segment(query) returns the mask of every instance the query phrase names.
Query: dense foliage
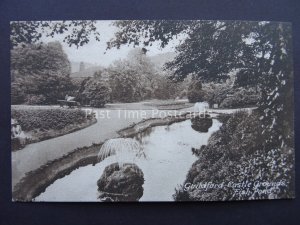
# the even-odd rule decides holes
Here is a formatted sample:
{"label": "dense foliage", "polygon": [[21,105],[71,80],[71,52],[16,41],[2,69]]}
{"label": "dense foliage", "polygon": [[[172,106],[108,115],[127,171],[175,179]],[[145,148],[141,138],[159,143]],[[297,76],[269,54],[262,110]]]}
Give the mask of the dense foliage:
{"label": "dense foliage", "polygon": [[84,111],[77,109],[71,109],[55,108],[47,109],[39,108],[41,109],[29,108],[12,108],[11,113],[11,118],[16,119],[21,126],[24,131],[30,131],[36,129],[47,130],[52,129],[57,130],[62,129],[68,125],[79,124],[84,122],[88,119]]}
{"label": "dense foliage", "polygon": [[219,107],[222,108],[238,108],[251,107],[258,106],[258,104],[260,101],[260,95],[252,89],[248,89],[240,88],[239,89],[235,89],[233,90],[233,94],[229,95],[227,95],[225,99],[220,103]]}
{"label": "dense foliage", "polygon": [[89,105],[93,107],[103,107],[106,103],[110,101],[110,94],[111,90],[108,84],[102,80],[98,78],[88,78],[84,85],[84,89],[80,94],[78,98],[82,103],[86,103]]}
{"label": "dense foliage", "polygon": [[[116,34],[115,38],[108,44],[108,48],[119,47],[125,44],[140,45],[146,47],[156,41],[159,41],[161,47],[165,47],[171,40],[181,35],[185,37],[176,48],[178,54],[172,62],[166,64],[166,68],[173,71],[170,78],[180,82],[190,75],[200,79],[204,82],[215,81],[219,82],[228,79],[231,72],[236,71],[237,75],[235,86],[253,86],[261,91],[261,96],[259,104],[260,116],[264,132],[271,132],[272,129],[281,129],[284,138],[283,145],[290,143],[293,131],[293,82],[291,24],[287,23],[267,22],[221,21],[169,21],[165,20],[159,21],[151,20],[141,21],[132,20],[128,21],[116,21],[115,24],[120,29]],[[271,141],[276,141],[273,137]]]}
{"label": "dense foliage", "polygon": [[178,92],[180,85],[174,82],[170,81],[167,77],[166,72],[161,71],[161,68],[157,68],[152,62],[150,58],[144,53],[142,49],[138,48],[131,51],[126,59],[116,61],[105,70],[101,75],[108,78],[109,83],[111,90],[111,100],[114,102],[132,102],[144,100],[153,98],[164,99],[175,98]]}
{"label": "dense foliage", "polygon": [[[291,25],[286,23],[268,22],[224,21],[157,21],[153,20],[143,21],[114,21],[119,30],[108,44],[108,48],[119,48],[123,45],[143,46],[142,51],[132,51],[128,59],[117,61],[106,70],[107,81],[93,79],[80,84],[80,93],[87,99],[99,99],[93,104],[102,106],[108,97],[103,95],[107,83],[111,89],[111,101],[131,102],[161,96],[162,90],[169,90],[164,93],[170,96],[179,96],[178,91],[171,81],[184,81],[190,76],[194,82],[186,92],[190,102],[207,101],[211,104],[217,103],[220,107],[231,108],[257,105],[258,109],[253,114],[238,113],[226,120],[220,130],[212,135],[207,146],[201,148],[199,159],[190,170],[186,180],[191,183],[204,182],[250,182],[257,181],[274,182],[285,181],[286,187],[269,187],[269,193],[263,192],[257,188],[245,193],[237,192],[231,187],[227,188],[206,190],[197,189],[188,191],[177,189],[175,200],[235,200],[261,198],[289,197],[293,195],[294,187],[292,182],[294,174],[293,169],[294,128],[293,121],[293,79]],[[79,46],[88,42],[89,36],[97,32],[93,22],[72,22],[16,22],[12,23],[12,60],[12,102],[16,104],[25,102],[29,104],[50,104],[63,94],[68,82],[68,63],[60,47],[31,44],[37,42],[43,34],[53,36],[68,29],[74,28],[71,36],[64,39],[71,45]],[[182,38],[176,48],[177,54],[173,60],[165,64],[165,73],[158,71],[145,54],[148,46],[157,41],[163,48],[176,37]],[[235,78],[232,84],[225,83],[234,72]],[[26,43],[25,48],[20,48],[18,43]],[[200,85],[205,84],[213,81],[213,85]],[[37,30],[42,25],[42,31]],[[165,77],[170,77],[169,83]]]}
{"label": "dense foliage", "polygon": [[72,88],[69,75],[70,75],[70,63],[59,42],[53,42],[46,44],[38,44],[28,45],[24,47],[17,47],[11,50],[11,67],[12,91],[11,96],[12,104],[19,104],[23,103],[28,104],[56,104],[58,99],[63,99],[66,93]]}
{"label": "dense foliage", "polygon": [[90,20],[83,20],[81,21],[12,21],[10,24],[11,32],[10,39],[12,48],[18,46],[25,46],[29,44],[34,44],[38,42],[42,37],[54,37],[55,35],[62,34],[67,31],[71,31],[70,35],[65,35],[63,42],[65,42],[70,46],[74,45],[78,47],[88,43],[91,36],[92,36],[98,41],[100,41],[100,35],[96,29],[96,21]]}
{"label": "dense foliage", "polygon": [[201,81],[197,80],[192,80],[192,81],[189,86],[188,89],[187,95],[189,102],[193,103],[197,102],[201,102],[205,101],[205,93],[202,89],[202,86]]}
{"label": "dense foliage", "polygon": [[[280,147],[273,143],[265,143],[264,140],[269,139],[269,134],[264,133],[259,121],[259,114],[256,112],[249,114],[246,112],[239,112],[224,120],[221,129],[213,134],[209,140],[207,146],[203,146],[199,152],[199,159],[194,163],[187,176],[185,183],[191,183],[196,184],[200,182],[205,183],[211,182],[215,184],[225,183],[223,188],[211,188],[205,189],[197,188],[193,188],[185,190],[183,186],[175,191],[174,199],[179,201],[196,200],[208,201],[223,200],[262,199],[267,198],[292,197],[294,189],[293,147],[284,146]],[[244,187],[226,187],[230,182],[235,183],[248,182],[252,184],[260,182],[267,182],[271,183],[283,181],[285,185],[277,186],[268,186],[267,188],[259,186]],[[278,137],[282,136],[278,130],[273,130],[271,135]]]}
{"label": "dense foliage", "polygon": [[83,105],[91,105],[97,107],[101,107],[108,102],[134,102],[151,99],[165,99],[176,98],[186,84],[177,83],[172,81],[167,78],[167,71],[163,71],[152,62],[151,58],[144,53],[142,49],[139,48],[131,50],[126,59],[114,61],[111,65],[106,68],[102,68],[95,72],[93,77],[83,78],[73,78],[72,81],[73,88],[72,95]]}
{"label": "dense foliage", "polygon": [[255,88],[233,87],[224,82],[223,84],[205,83],[202,88],[204,93],[203,101],[205,101],[209,103],[211,107],[215,104],[217,104],[219,108],[240,108],[258,106],[260,101],[261,96],[259,91],[255,90]]}

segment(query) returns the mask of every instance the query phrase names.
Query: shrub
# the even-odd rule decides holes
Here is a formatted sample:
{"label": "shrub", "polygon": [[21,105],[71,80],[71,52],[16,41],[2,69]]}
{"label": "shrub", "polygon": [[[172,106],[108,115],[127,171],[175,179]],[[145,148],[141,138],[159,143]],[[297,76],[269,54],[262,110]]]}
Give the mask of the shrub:
{"label": "shrub", "polygon": [[220,108],[236,108],[250,106],[254,106],[258,103],[260,98],[259,94],[252,90],[251,89],[247,90],[243,88],[240,88],[233,93],[233,95],[228,97],[224,99],[220,105]]}
{"label": "shrub", "polygon": [[13,82],[12,84],[11,82],[11,104],[20,104],[24,103],[25,98],[25,94],[21,84]]}
{"label": "shrub", "polygon": [[44,95],[34,95],[30,94],[32,95],[27,95],[25,99],[25,104],[30,105],[40,105],[45,103],[46,99]]}
{"label": "shrub", "polygon": [[189,102],[193,103],[200,102],[204,101],[205,92],[202,90],[202,86],[201,82],[196,80],[192,80],[188,89],[187,95]]}
{"label": "shrub", "polygon": [[185,182],[196,184],[200,182],[211,182],[216,184],[232,182],[236,183],[245,182],[249,182],[253,184],[254,181],[269,182],[276,182],[285,181],[287,186],[273,186],[269,188],[270,194],[259,190],[259,188],[251,187],[248,192],[247,187],[242,187],[238,193],[233,187],[224,186],[223,188],[207,189],[200,189],[184,190],[183,187],[177,189],[174,198],[179,201],[188,200],[214,201],[219,200],[232,200],[255,199],[278,198],[282,197],[287,198],[293,196],[294,190],[293,180],[294,176],[294,171],[293,164],[294,158],[292,150],[293,146],[287,146],[283,147],[278,143],[272,143],[267,141],[272,135],[278,137],[281,135],[275,130],[270,133],[263,133],[261,123],[259,119],[261,113],[255,112],[249,114],[245,112],[238,112],[233,115],[221,126],[220,130],[212,134],[206,146],[202,148],[199,154],[199,158],[193,165],[188,174]]}
{"label": "shrub", "polygon": [[248,89],[242,88],[238,88],[232,87],[227,84],[220,84],[208,83],[203,86],[203,90],[205,94],[203,100],[207,102],[212,106],[214,104],[218,104],[220,108],[237,108],[257,105],[260,99],[260,96],[258,92],[252,88]]}
{"label": "shrub", "polygon": [[39,129],[46,130],[52,129],[57,130],[62,129],[66,126],[73,124],[79,124],[84,122],[87,120],[85,112],[79,109],[60,109],[62,108],[44,109],[22,108],[23,109],[17,108],[12,108],[11,114],[13,118],[17,120],[21,126],[24,131],[31,131],[35,129]]}
{"label": "shrub", "polygon": [[203,91],[205,92],[204,101],[208,102],[210,105],[211,107],[213,104],[217,104],[220,105],[221,103],[227,96],[229,94],[233,91],[232,90],[227,84],[222,84],[208,83],[203,86]]}
{"label": "shrub", "polygon": [[209,128],[212,126],[213,122],[211,118],[209,117],[211,116],[204,117],[206,118],[202,118],[199,116],[197,116],[191,119],[192,126],[191,124],[191,126],[195,131],[202,132],[208,132]]}
{"label": "shrub", "polygon": [[80,96],[81,100],[81,101],[86,102],[93,107],[103,107],[110,99],[110,94],[111,90],[108,85],[104,81],[97,79],[93,78],[89,80],[88,80],[84,86],[84,89]]}
{"label": "shrub", "polygon": [[[20,104],[24,103],[23,100],[28,104],[56,104],[58,99],[62,99],[69,90],[72,89],[70,78],[71,67],[68,58],[59,42],[50,42],[46,44],[31,44],[23,46],[19,46],[12,49],[11,54],[11,62],[12,100],[13,104]],[[26,99],[21,99],[22,94]],[[23,93],[19,93],[21,89]]]}

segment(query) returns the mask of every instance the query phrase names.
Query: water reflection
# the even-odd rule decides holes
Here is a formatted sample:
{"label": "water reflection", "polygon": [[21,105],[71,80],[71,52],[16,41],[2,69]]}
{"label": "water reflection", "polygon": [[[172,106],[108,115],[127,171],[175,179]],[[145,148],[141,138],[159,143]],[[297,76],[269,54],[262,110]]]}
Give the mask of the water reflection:
{"label": "water reflection", "polygon": [[[134,163],[143,171],[145,181],[143,186],[144,190],[143,195],[139,201],[171,201],[176,187],[184,182],[188,171],[197,158],[191,151],[192,148],[199,148],[203,145],[207,144],[208,139],[214,131],[218,130],[221,125],[219,121],[213,119],[212,124],[206,133],[200,133],[192,128],[193,121],[189,120],[166,126],[159,126],[148,129],[134,137],[142,146],[146,157],[136,158]],[[35,199],[38,201],[98,201],[97,181],[103,173],[105,168],[117,160],[115,156],[110,156],[94,166],[90,165],[75,170],[70,174],[56,181],[46,189],[47,190]]]}
{"label": "water reflection", "polygon": [[146,141],[146,137],[149,137],[151,133],[152,133],[154,128],[152,127],[150,127],[148,128],[142,132],[139,133],[133,136],[134,139],[138,141],[141,145],[144,145],[148,143],[144,141]]}

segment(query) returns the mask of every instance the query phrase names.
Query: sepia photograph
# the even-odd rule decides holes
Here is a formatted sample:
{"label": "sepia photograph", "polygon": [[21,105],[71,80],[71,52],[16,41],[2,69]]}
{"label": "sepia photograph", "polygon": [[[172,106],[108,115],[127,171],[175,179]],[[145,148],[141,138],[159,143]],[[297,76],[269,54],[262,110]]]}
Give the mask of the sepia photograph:
{"label": "sepia photograph", "polygon": [[222,20],[72,20],[58,21],[10,21],[11,118],[12,202],[99,202],[206,201],[227,201],[295,198],[294,95],[292,37],[292,24],[285,22]]}

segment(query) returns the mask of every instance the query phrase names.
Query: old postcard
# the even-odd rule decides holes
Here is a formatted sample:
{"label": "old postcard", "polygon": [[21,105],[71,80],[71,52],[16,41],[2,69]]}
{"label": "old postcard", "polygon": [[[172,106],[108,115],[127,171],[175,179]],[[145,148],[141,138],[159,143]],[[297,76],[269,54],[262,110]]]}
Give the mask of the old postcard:
{"label": "old postcard", "polygon": [[96,21],[11,21],[11,130],[12,164],[12,201],[106,202],[111,201],[222,201],[294,198],[295,194],[294,176],[294,128],[292,34],[291,23],[260,21],[140,20]]}

